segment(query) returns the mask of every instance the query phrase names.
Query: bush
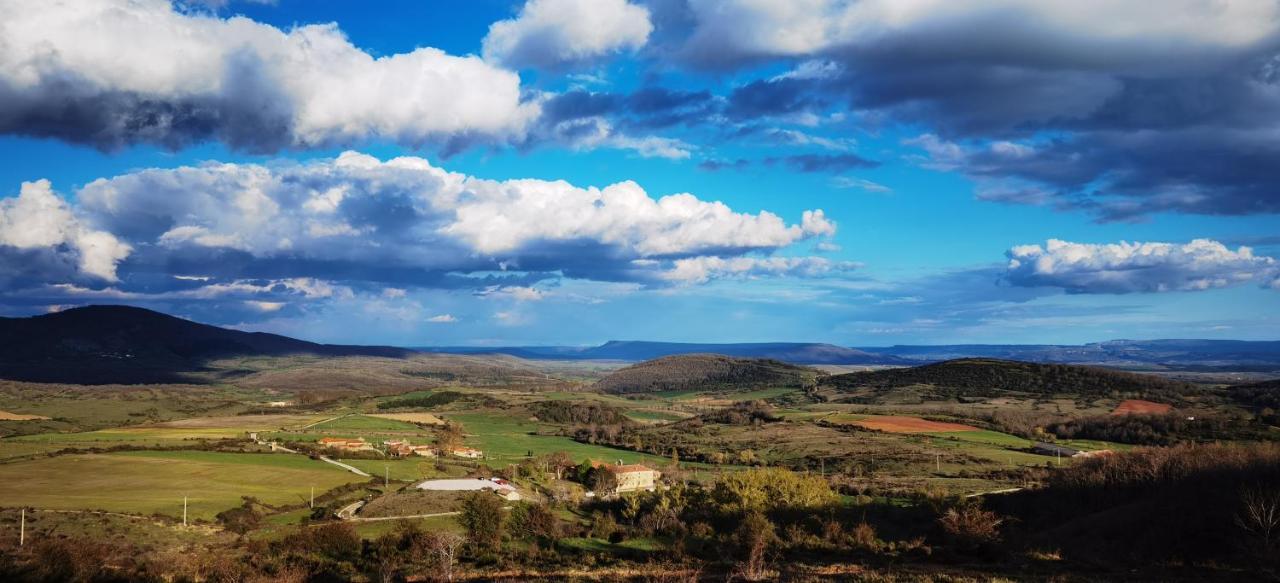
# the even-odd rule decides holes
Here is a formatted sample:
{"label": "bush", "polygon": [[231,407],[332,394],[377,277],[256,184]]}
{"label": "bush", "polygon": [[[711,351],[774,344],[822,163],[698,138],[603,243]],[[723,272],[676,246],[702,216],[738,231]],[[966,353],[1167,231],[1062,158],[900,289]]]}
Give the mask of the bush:
{"label": "bush", "polygon": [[481,551],[492,551],[497,549],[501,543],[505,528],[506,517],[502,502],[498,497],[487,491],[478,491],[467,496],[463,501],[459,521],[467,531],[467,541]]}
{"label": "bush", "polygon": [[995,542],[999,539],[999,528],[1003,521],[996,513],[983,509],[976,504],[966,503],[947,510],[939,519],[939,523],[948,536],[966,548],[973,548]]}

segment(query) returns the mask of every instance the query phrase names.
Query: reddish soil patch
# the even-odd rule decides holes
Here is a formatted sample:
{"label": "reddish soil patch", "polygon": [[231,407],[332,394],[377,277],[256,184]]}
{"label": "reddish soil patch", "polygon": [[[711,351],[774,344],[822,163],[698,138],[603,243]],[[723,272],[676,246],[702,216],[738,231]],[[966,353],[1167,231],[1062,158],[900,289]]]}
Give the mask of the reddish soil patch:
{"label": "reddish soil patch", "polygon": [[894,416],[882,416],[869,418],[856,421],[854,423],[865,428],[878,430],[886,432],[901,433],[959,432],[964,431],[976,431],[980,429],[970,426],[961,424],[932,421],[919,418]]}
{"label": "reddish soil patch", "polygon": [[1142,400],[1127,400],[1122,402],[1113,410],[1112,415],[1145,414],[1160,414],[1170,412],[1173,408],[1171,405]]}

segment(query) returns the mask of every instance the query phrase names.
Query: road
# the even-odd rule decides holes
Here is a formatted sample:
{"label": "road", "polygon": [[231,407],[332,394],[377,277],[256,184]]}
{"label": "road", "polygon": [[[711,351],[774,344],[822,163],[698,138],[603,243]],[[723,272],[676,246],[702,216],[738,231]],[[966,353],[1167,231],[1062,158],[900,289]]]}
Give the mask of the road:
{"label": "road", "polygon": [[338,510],[336,514],[339,519],[344,520],[348,520],[353,518],[355,513],[365,504],[365,501],[361,500],[352,503]]}
{"label": "road", "polygon": [[[371,475],[357,468],[341,462],[332,459],[325,456],[319,456],[320,460],[339,467],[362,477],[372,477]],[[257,443],[261,445],[269,445],[272,451],[282,451],[295,454],[303,455],[302,452],[290,449],[272,442],[264,442],[258,439]]]}
{"label": "road", "polygon": [[393,520],[408,519],[417,519],[439,517],[459,515],[462,512],[456,511],[451,512],[399,516],[381,517],[351,517],[342,519],[354,522],[369,522]]}
{"label": "road", "polygon": [[332,459],[325,456],[319,456],[320,460],[334,465],[363,477],[372,477],[371,475],[355,467]]}
{"label": "road", "polygon": [[325,419],[303,426],[298,430],[305,430],[318,425],[337,420],[351,415],[353,414],[349,413]]}
{"label": "road", "polygon": [[1012,488],[1002,489],[993,491],[971,494],[964,496],[967,498],[971,498],[989,495],[993,495],[1011,493],[1023,490],[1023,488],[1019,487],[1014,487]]}

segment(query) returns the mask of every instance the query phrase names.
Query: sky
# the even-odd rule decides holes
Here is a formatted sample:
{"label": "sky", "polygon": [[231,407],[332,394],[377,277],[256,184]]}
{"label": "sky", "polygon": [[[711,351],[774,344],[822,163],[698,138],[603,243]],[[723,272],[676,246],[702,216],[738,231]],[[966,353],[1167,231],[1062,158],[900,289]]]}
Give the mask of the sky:
{"label": "sky", "polygon": [[698,342],[826,342],[850,346],[975,343],[1081,343],[1114,339],[1189,338],[1280,339],[1280,4],[1271,0],[1138,2],[1090,0],[508,0],[251,0],[0,0],[0,316],[28,316],[89,304],[133,304],[208,323],[325,342],[419,346],[596,344],[613,339]]}

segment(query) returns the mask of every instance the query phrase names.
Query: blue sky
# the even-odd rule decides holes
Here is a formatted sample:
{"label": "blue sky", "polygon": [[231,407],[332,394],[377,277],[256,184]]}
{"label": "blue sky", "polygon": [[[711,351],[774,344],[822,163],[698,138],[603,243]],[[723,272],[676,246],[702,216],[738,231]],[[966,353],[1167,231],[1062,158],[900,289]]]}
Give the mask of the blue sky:
{"label": "blue sky", "polygon": [[905,343],[1075,343],[1118,338],[1276,338],[1280,300],[1280,173],[1271,162],[1280,151],[1280,8],[1263,1],[1217,6],[1186,0],[1153,15],[1139,3],[868,1],[633,0],[193,2],[96,0],[43,6],[0,1],[0,37],[15,49],[0,57],[0,305],[4,315],[27,315],[92,303],[132,303],[207,322],[331,342],[415,345],[591,344],[613,339],[689,341],[817,341],[859,346]]}

